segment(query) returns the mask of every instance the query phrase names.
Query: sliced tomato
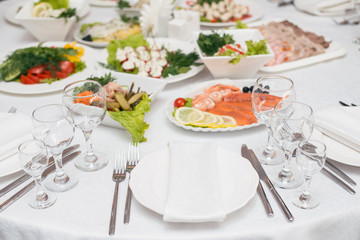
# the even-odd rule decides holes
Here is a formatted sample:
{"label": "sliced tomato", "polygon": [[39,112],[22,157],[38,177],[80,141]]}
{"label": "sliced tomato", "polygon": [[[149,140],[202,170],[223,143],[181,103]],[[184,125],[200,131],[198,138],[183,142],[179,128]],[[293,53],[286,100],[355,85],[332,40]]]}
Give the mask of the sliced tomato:
{"label": "sliced tomato", "polygon": [[24,75],[21,75],[20,78],[20,82],[24,84],[36,84],[34,82]]}
{"label": "sliced tomato", "polygon": [[57,76],[52,76],[51,72],[49,70],[45,70],[43,74],[47,75],[49,79],[50,78],[54,78]]}
{"label": "sliced tomato", "polygon": [[46,66],[44,65],[40,65],[36,66],[27,70],[27,74],[38,74],[43,72]]}
{"label": "sliced tomato", "polygon": [[36,78],[37,77],[40,79],[47,79],[51,78],[51,74],[49,75],[42,73],[38,74],[36,74]]}
{"label": "sliced tomato", "polygon": [[60,72],[56,71],[56,76],[58,79],[62,79],[67,77],[68,75],[68,74],[64,72]]}
{"label": "sliced tomato", "polygon": [[61,72],[63,72],[69,74],[70,74],[74,73],[75,69],[75,63],[68,61],[62,61],[60,62]]}
{"label": "sliced tomato", "polygon": [[40,78],[39,78],[36,76],[32,74],[28,73],[27,76],[27,78],[34,82],[35,83],[40,83]]}

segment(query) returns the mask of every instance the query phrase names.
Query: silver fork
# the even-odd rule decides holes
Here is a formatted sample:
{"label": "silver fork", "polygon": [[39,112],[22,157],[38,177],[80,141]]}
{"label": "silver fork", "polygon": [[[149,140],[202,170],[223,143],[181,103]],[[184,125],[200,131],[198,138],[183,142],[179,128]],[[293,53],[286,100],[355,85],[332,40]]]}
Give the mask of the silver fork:
{"label": "silver fork", "polygon": [[126,176],[126,156],[125,152],[117,152],[115,156],[114,167],[112,178],[116,183],[115,187],[113,200],[111,214],[109,229],[109,235],[114,235],[115,230],[116,216],[117,209],[118,195],[119,183],[123,181],[125,181],[124,180]]}
{"label": "silver fork", "polygon": [[130,215],[131,203],[132,192],[129,186],[132,168],[133,169],[139,161],[140,157],[139,148],[139,143],[137,142],[135,143],[129,143],[128,160],[126,170],[129,174],[129,178],[127,194],[125,206],[123,223],[126,224],[128,224],[130,219]]}
{"label": "silver fork", "polygon": [[12,106],[8,112],[9,113],[15,113],[17,110],[17,108],[13,106]]}

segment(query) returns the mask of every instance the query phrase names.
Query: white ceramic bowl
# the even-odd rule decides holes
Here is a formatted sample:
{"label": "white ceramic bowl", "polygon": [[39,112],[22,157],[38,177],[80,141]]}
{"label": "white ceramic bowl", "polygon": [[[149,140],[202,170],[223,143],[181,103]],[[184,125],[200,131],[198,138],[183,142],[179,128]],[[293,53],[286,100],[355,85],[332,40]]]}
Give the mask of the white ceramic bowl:
{"label": "white ceramic bowl", "polygon": [[[200,57],[206,66],[210,71],[215,78],[250,78],[254,76],[259,69],[265,65],[268,61],[274,57],[274,54],[268,43],[267,47],[269,54],[249,56],[241,58],[240,62],[235,65],[228,62],[233,59],[233,57],[227,56],[212,56],[210,57],[204,56],[197,43],[198,36],[201,33],[208,35],[215,32],[211,30],[207,31],[202,31],[194,33],[194,40],[196,43],[196,47]],[[258,30],[252,29],[233,29],[231,30],[221,30],[215,31],[221,35],[226,34],[232,35],[235,42],[241,44],[242,47],[246,49],[245,41],[249,40],[258,41],[265,38],[260,34]]]}
{"label": "white ceramic bowl", "polygon": [[[59,19],[55,18],[47,18],[33,17],[32,14],[34,4],[33,0],[26,3],[15,17],[16,20],[36,38],[40,41],[47,41],[51,40],[56,41],[61,41],[65,40],[65,39],[76,20],[75,16],[70,18],[66,20],[63,18]],[[74,0],[69,2],[69,8],[76,8],[78,13],[86,3],[82,0]]]}

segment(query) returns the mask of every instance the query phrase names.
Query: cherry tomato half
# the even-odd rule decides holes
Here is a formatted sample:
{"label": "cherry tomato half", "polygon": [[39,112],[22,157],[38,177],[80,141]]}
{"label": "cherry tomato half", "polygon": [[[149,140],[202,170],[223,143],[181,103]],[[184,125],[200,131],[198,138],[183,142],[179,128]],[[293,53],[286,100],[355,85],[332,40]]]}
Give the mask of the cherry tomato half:
{"label": "cherry tomato half", "polygon": [[179,108],[179,107],[183,107],[186,103],[186,100],[183,98],[177,98],[174,102],[174,107]]}

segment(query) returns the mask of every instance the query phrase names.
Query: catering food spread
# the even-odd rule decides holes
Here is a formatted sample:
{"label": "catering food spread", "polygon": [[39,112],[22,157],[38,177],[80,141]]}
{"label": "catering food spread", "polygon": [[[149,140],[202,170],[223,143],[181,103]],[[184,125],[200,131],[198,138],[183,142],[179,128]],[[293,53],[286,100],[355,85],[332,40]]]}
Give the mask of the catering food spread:
{"label": "catering food spread", "polygon": [[278,22],[273,21],[261,26],[253,27],[260,31],[260,32],[268,42],[273,51],[275,55],[274,58],[269,61],[265,66],[271,66],[280,64],[284,62],[288,62],[297,60],[320,54],[324,53],[331,43],[327,41],[323,37],[311,32],[307,32],[290,22],[285,20],[286,21]]}

